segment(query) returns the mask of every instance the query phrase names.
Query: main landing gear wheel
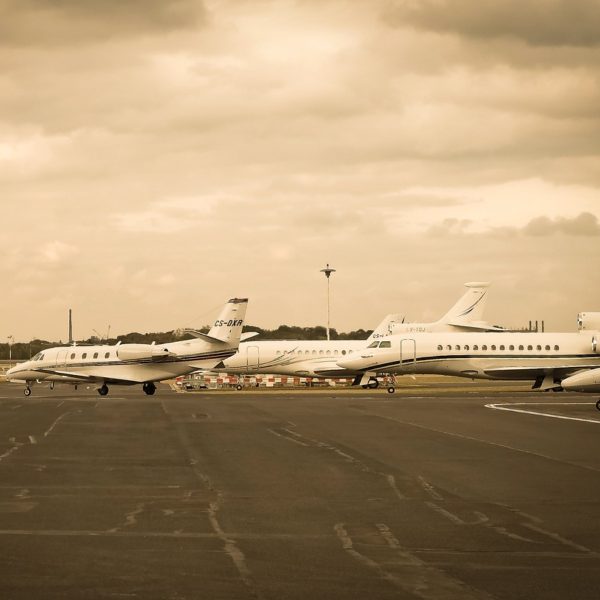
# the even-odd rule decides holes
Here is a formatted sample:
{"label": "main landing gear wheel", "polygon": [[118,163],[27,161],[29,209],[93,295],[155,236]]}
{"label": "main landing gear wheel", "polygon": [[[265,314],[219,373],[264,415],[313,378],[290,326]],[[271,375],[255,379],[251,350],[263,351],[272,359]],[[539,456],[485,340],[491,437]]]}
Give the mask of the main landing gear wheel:
{"label": "main landing gear wheel", "polygon": [[395,392],[395,387],[391,386],[388,386],[387,391],[391,394]]}
{"label": "main landing gear wheel", "polygon": [[376,379],[371,379],[368,384],[368,388],[371,389],[377,389],[379,386],[379,381]]}
{"label": "main landing gear wheel", "polygon": [[241,391],[243,388],[244,387],[240,384],[237,384],[235,387],[235,388],[237,391]]}
{"label": "main landing gear wheel", "polygon": [[30,387],[26,387],[24,390],[24,395],[27,397],[31,395],[32,391]]}
{"label": "main landing gear wheel", "polygon": [[143,384],[143,391],[144,391],[146,395],[152,395],[156,392],[156,387],[154,383],[152,382],[148,382]]}
{"label": "main landing gear wheel", "polygon": [[596,406],[597,410],[599,410],[600,412],[600,399],[596,402]]}
{"label": "main landing gear wheel", "polygon": [[105,396],[108,394],[109,390],[108,386],[105,384],[103,384],[97,391],[101,396]]}

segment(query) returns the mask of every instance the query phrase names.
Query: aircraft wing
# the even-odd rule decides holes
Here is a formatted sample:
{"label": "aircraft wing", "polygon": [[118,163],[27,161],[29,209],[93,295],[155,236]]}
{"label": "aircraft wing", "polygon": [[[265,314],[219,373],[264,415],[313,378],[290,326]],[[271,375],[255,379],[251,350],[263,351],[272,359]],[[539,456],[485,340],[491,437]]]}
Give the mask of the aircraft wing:
{"label": "aircraft wing", "polygon": [[572,365],[557,365],[552,367],[544,366],[535,366],[501,367],[484,369],[485,374],[498,379],[535,379],[539,377],[543,377],[550,374],[554,374],[561,379],[568,375],[576,372],[593,368],[593,366],[579,365],[576,366]]}
{"label": "aircraft wing", "polygon": [[82,373],[76,373],[68,371],[62,371],[57,369],[43,368],[39,368],[35,371],[50,375],[54,375],[68,379],[81,381],[83,383],[87,382],[90,383],[101,382],[117,384],[129,384],[142,383],[146,380],[136,378],[135,379],[112,377],[105,377],[97,375]]}

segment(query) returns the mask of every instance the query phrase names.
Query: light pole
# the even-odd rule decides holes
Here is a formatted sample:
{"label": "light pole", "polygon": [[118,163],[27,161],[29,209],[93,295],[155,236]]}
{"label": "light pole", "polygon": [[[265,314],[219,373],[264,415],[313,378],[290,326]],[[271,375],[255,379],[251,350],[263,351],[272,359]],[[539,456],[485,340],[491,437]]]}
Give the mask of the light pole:
{"label": "light pole", "polygon": [[326,268],[320,270],[326,275],[327,281],[327,327],[326,332],[328,342],[330,339],[330,289],[329,280],[332,273],[336,271],[336,270],[330,267],[329,263],[327,263]]}
{"label": "light pole", "polygon": [[12,367],[12,344],[14,341],[14,337],[11,335],[7,336],[7,338],[9,341],[9,366]]}

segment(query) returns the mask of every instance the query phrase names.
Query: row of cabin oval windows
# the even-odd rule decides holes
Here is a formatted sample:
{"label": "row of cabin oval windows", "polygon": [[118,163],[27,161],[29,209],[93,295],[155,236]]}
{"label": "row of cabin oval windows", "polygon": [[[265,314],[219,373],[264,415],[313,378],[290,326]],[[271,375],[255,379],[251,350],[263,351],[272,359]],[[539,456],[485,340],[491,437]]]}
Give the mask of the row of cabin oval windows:
{"label": "row of cabin oval windows", "polygon": [[[490,350],[494,351],[496,350],[505,351],[506,349],[505,345],[490,345]],[[543,350],[550,351],[552,346],[548,345],[543,346],[538,344],[535,348],[538,352]],[[481,349],[478,345],[473,345],[471,350],[476,351],[480,349],[483,351],[488,351],[488,345],[481,345]],[[469,351],[471,346],[465,345],[463,346],[457,345],[453,347],[457,351],[464,350]],[[508,351],[514,351],[516,347],[513,345],[508,345]],[[532,345],[527,345],[527,351],[533,351],[535,347]],[[520,351],[525,351],[525,346],[520,344],[517,349]],[[554,344],[553,351],[559,351],[559,346]],[[440,344],[437,348],[440,351],[444,350],[444,346]],[[452,351],[452,345],[447,345],[446,348],[448,351]]]}
{"label": "row of cabin oval windows", "polygon": [[[35,361],[44,360],[44,353],[38,353],[30,360]],[[104,355],[105,360],[106,359],[110,358],[111,353],[107,351]],[[82,360],[88,358],[88,353],[86,352],[81,355]],[[70,359],[73,360],[76,358],[76,353],[70,353]],[[96,359],[98,358],[99,354],[98,352],[95,352],[91,358]]]}
{"label": "row of cabin oval windows", "polygon": [[[92,359],[97,359],[100,353],[96,352],[93,355]],[[106,359],[110,357],[110,352],[106,352],[104,355],[105,360]],[[73,353],[70,355],[70,359],[75,359],[77,353]],[[82,359],[86,359],[87,357],[87,353],[83,353],[81,357]]]}
{"label": "row of cabin oval windows", "polygon": [[[320,349],[319,351],[315,350],[309,351],[310,350],[301,351],[303,350],[292,351],[287,352],[288,354],[307,355],[318,355],[316,354],[322,355],[326,354],[327,355],[332,355],[330,354],[336,355],[340,354],[344,355],[352,353],[352,350],[347,350],[349,351],[343,350],[340,351],[336,350],[333,351],[329,350],[325,351]],[[276,353],[278,355],[282,353],[286,355],[286,351],[277,350]]]}

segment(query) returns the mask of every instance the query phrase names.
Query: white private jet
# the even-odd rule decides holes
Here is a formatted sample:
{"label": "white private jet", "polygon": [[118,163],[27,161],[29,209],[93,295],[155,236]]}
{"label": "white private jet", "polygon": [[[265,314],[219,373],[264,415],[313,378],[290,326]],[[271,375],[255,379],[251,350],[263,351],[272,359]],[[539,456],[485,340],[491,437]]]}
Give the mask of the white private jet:
{"label": "white private jet", "polygon": [[[579,313],[579,333],[524,333],[516,332],[494,333],[416,333],[393,335],[381,340],[376,340],[352,356],[340,359],[337,364],[340,368],[362,372],[363,380],[381,374],[436,374],[466,377],[474,379],[517,380],[530,380],[534,382],[533,389],[545,390],[600,391],[600,313]],[[394,392],[394,387],[390,386],[387,391]]]}
{"label": "white private jet", "polygon": [[97,385],[98,392],[102,397],[109,393],[108,385],[128,385],[141,384],[146,395],[153,395],[156,390],[155,382],[187,374],[202,368],[209,368],[235,353],[239,344],[248,300],[235,298],[227,302],[208,334],[193,332],[195,339],[164,344],[131,344],[55,347],[40,352],[31,359],[12,368],[7,373],[7,380],[14,382],[24,382],[26,386],[24,392],[27,397],[31,394],[31,386],[35,383],[49,382],[52,389],[57,382],[75,385],[89,383]]}
{"label": "white private jet", "polygon": [[[292,376],[329,377],[361,376],[361,386],[374,388],[378,386],[378,381],[375,375],[362,379],[362,373],[353,369],[341,368],[337,361],[364,348],[368,341],[380,339],[394,333],[405,331],[495,331],[500,329],[481,321],[489,282],[474,282],[465,284],[467,290],[454,306],[440,320],[429,323],[404,323],[398,314],[388,314],[367,340],[300,340],[246,341],[240,344],[238,352],[220,363],[210,371],[241,375],[271,374]],[[242,389],[242,383],[238,381],[237,389]],[[245,333],[250,337],[253,333]]]}

